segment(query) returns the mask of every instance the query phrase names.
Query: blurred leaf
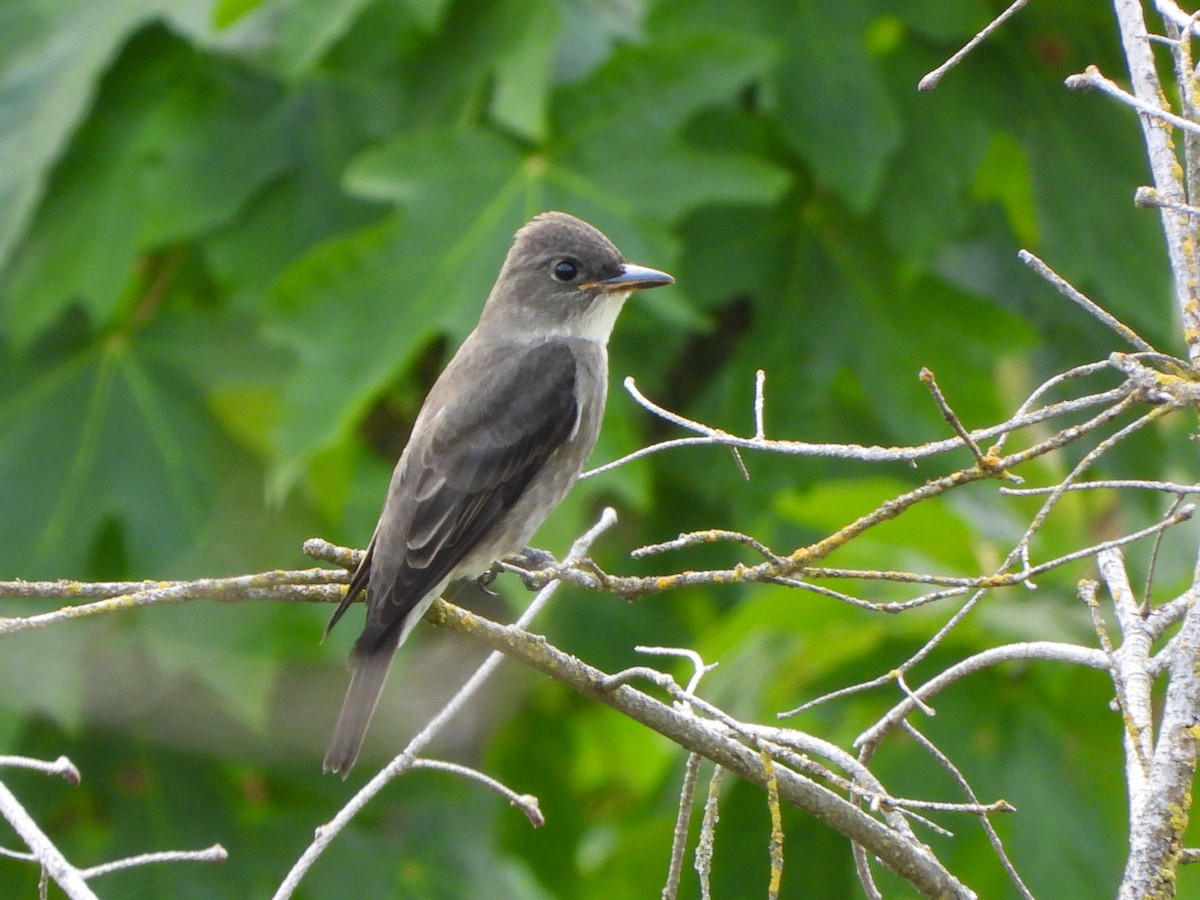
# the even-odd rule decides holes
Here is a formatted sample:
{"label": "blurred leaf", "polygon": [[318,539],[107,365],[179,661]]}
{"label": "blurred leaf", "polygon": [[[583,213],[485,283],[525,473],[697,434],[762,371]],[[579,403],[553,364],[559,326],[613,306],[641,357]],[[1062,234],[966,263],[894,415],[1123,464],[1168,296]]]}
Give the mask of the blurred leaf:
{"label": "blurred leaf", "polygon": [[172,370],[120,334],[103,346],[33,362],[8,356],[0,371],[0,467],[8,474],[0,483],[0,508],[23,510],[22,517],[0,517],[0,537],[11,572],[29,577],[88,577],[86,563],[97,531],[109,520],[118,523],[128,555],[118,573],[135,572],[139,578],[168,574],[171,557],[203,527],[216,495],[221,470],[231,464],[230,447],[204,415],[197,395]]}
{"label": "blurred leaf", "polygon": [[21,245],[0,288],[0,300],[11,335],[22,345],[36,337],[71,303],[81,302],[98,326],[109,325],[134,281],[138,254],[189,237],[229,220],[251,193],[259,188],[283,163],[273,113],[279,98],[276,88],[229,65],[201,70],[194,50],[154,30],[138,39],[137,66],[123,67],[113,75],[97,102],[99,111],[86,123],[59,167],[59,173],[25,241]]}
{"label": "blurred leaf", "polygon": [[279,62],[284,75],[291,79],[298,79],[314,66],[329,47],[344,35],[358,15],[370,0],[292,0],[285,4],[281,16],[282,21],[279,43]]}
{"label": "blurred leaf", "polygon": [[877,5],[902,19],[908,26],[924,35],[937,40],[958,40],[964,43],[971,38],[992,19],[995,13],[984,0],[907,0],[902,4],[881,3]]}
{"label": "blurred leaf", "polygon": [[[979,200],[986,201],[1003,191],[1007,199],[1019,191],[1022,172],[1025,176],[1024,188],[1029,195],[1028,168],[989,166],[989,141],[995,127],[980,99],[977,86],[963,79],[948,78],[934,93],[919,93],[914,90],[897,92],[896,107],[903,117],[904,131],[887,168],[885,185],[878,201],[887,239],[904,262],[924,268],[932,254],[954,237],[978,225],[971,206],[964,201],[972,184],[988,186],[979,190]],[[912,79],[914,71],[930,65],[931,57],[902,51],[887,67],[891,83]],[[954,153],[929,153],[930,146],[954,147]],[[994,187],[993,176],[1008,189]],[[1015,215],[1025,210],[1011,209]]]}
{"label": "blurred leaf", "polygon": [[[841,567],[937,571],[950,575],[972,575],[976,564],[970,533],[956,517],[954,509],[946,502],[926,502],[912,507],[896,518],[879,524],[861,538],[848,543],[830,556],[830,564]],[[875,509],[883,502],[906,493],[904,483],[877,476],[837,482],[827,481],[812,487],[803,493],[780,492],[775,513],[789,522],[811,528],[822,534],[829,534]]]}
{"label": "blurred leaf", "polygon": [[723,201],[762,202],[779,196],[787,184],[787,175],[773,164],[747,155],[713,152],[681,140],[677,133],[688,118],[711,104],[730,101],[740,89],[764,72],[772,57],[766,44],[734,35],[700,34],[660,42],[653,50],[632,47],[619,51],[587,80],[562,92],[555,102],[555,117],[565,125],[568,148],[545,175],[558,196],[569,197],[568,209],[580,204],[624,217],[634,212],[649,219],[670,220],[701,204]]}
{"label": "blurred leaf", "polygon": [[779,94],[779,126],[792,147],[808,162],[818,181],[839,193],[853,210],[863,213],[875,200],[882,184],[884,170],[900,140],[900,120],[877,65],[865,49],[866,18],[860,5],[842,3],[823,9],[806,5],[779,4],[773,21],[786,46],[772,76]]}
{"label": "blurred leaf", "polygon": [[[0,654],[0,683],[21,688],[4,692],[2,707],[6,716],[19,712],[27,715],[32,712],[73,728],[79,728],[84,720],[87,669],[86,660],[88,642],[95,637],[83,629],[38,629],[5,638],[4,652]],[[25,611],[6,602],[5,615],[38,611],[34,604],[24,604]],[[55,660],[53,667],[45,665],[46,660]],[[53,608],[40,603],[43,612]]]}
{"label": "blurred leaf", "polygon": [[244,16],[261,6],[266,0],[216,0],[213,9],[212,21],[215,26],[220,29],[226,28],[233,24]]}
{"label": "blurred leaf", "polygon": [[[927,365],[967,427],[995,421],[1052,372],[1111,352],[1113,335],[1058,298],[1014,259],[1025,244],[1165,347],[1177,343],[1155,216],[1128,203],[1145,170],[1136,117],[1103,98],[1069,95],[1061,79],[1090,63],[1121,72],[1109,9],[1093,3],[1031,4],[926,95],[914,87],[993,14],[982,0],[807,6],[773,0],[333,0],[120,0],[99,4],[13,0],[0,12],[0,326],[0,570],[10,575],[142,577],[228,574],[301,565],[303,536],[365,543],[416,408],[446,357],[473,326],[516,228],[540,210],[559,207],[594,222],[634,261],[671,270],[679,284],[631,302],[611,342],[611,398],[594,463],[680,433],[621,392],[622,375],[680,414],[744,435],[754,429],[754,370],[765,370],[768,435],[886,445],[923,442],[950,433],[916,374]],[[314,604],[196,604],[90,620],[6,640],[0,734],[16,752],[70,756],[85,772],[78,789],[13,772],[13,782],[71,858],[86,863],[148,850],[222,842],[232,853],[224,866],[145,868],[112,874],[116,894],[177,897],[266,896],[353,786],[319,777],[320,749],[344,688],[347,632],[317,643],[327,611]],[[438,749],[538,795],[549,824],[536,832],[498,797],[444,773],[414,772],[395,786],[397,801],[369,805],[305,879],[312,897],[369,896],[637,897],[663,881],[684,755],[672,745],[529,673],[508,678]],[[996,823],[1041,897],[1111,894],[1125,837],[1119,725],[1103,675],[1033,664],[992,670],[940,695],[928,729],[984,795],[1000,791],[1022,810]],[[757,721],[831,690],[873,679],[913,655],[953,611],[938,603],[896,618],[777,586],[713,586],[632,603],[564,589],[542,625],[551,640],[610,670],[643,663],[635,644],[694,647],[719,668],[704,677],[702,695]],[[754,561],[748,548],[721,543],[641,560],[627,551],[695,528],[734,527],[790,552],[968,455],[907,467],[747,452],[748,482],[725,449],[705,447],[656,454],[577,485],[536,539],[559,553],[610,503],[621,521],[593,550],[606,570],[650,574]],[[999,496],[991,481],[900,517],[841,550],[832,562],[973,573],[997,563],[1040,500]],[[912,674],[914,683],[996,642],[1049,636],[1088,641],[1091,627],[1074,597],[1085,561],[1039,579],[1039,590],[990,595]],[[770,824],[759,789],[729,781],[723,789],[713,886],[721,897],[762,891]],[[1162,499],[1094,494],[1064,497],[1030,549],[1038,560],[1159,519]],[[846,897],[858,890],[845,841],[790,809],[784,819],[788,896]],[[411,700],[430,702],[459,677],[460,647],[427,669],[419,663],[412,646],[372,733],[379,751],[405,739]],[[1103,476],[1188,478],[1195,465],[1183,423],[1133,437],[1102,461]],[[906,796],[945,797],[958,789],[914,741],[897,738],[875,760],[889,787]],[[956,836],[929,841],[982,897],[1010,891],[985,837],[945,816]],[[844,744],[902,695],[891,685],[810,710],[794,724]],[[1178,594],[1190,577],[1196,530],[1176,529],[1158,547],[1155,591]],[[35,869],[0,857],[0,883],[36,891]],[[831,587],[885,600],[917,589],[836,581]],[[1031,481],[1061,477],[1073,457],[1030,467]],[[1148,578],[1149,554],[1128,553],[1138,584]],[[885,895],[906,896],[907,887],[881,872]],[[1090,844],[1071,847],[1085,822]]]}
{"label": "blurred leaf", "polygon": [[231,220],[204,238],[205,258],[220,289],[230,292],[238,305],[256,310],[266,292],[282,271],[316,245],[347,231],[379,220],[386,213],[379,205],[346,195],[342,183],[346,166],[378,128],[387,126],[393,110],[381,111],[375,97],[353,85],[317,83],[292,93],[281,108],[278,136],[287,159],[283,171]]}
{"label": "blurred leaf", "polygon": [[526,16],[525,33],[506,50],[497,61],[495,87],[490,110],[499,124],[528,139],[540,142],[546,139],[548,130],[547,112],[549,95],[552,82],[549,64],[557,47],[562,14],[560,7],[551,0],[536,0],[522,6]]}
{"label": "blurred leaf", "polygon": [[94,96],[96,80],[127,35],[168,5],[168,0],[114,0],[98,4],[83,0],[66,0],[50,5],[32,0],[10,0],[0,6],[0,157],[5,163],[0,168],[0,271],[21,235],[45,187],[46,176]]}
{"label": "blurred leaf", "polygon": [[346,438],[370,401],[405,365],[437,329],[468,303],[474,317],[487,294],[506,245],[518,222],[522,172],[519,157],[500,140],[479,132],[458,136],[442,132],[428,132],[403,138],[364,157],[352,168],[348,183],[359,196],[404,198],[406,213],[317,249],[283,276],[274,294],[283,313],[274,331],[296,352],[299,364],[282,404],[278,441],[282,452],[277,488],[286,487],[310,454]]}
{"label": "blurred leaf", "polygon": [[1023,148],[1007,133],[999,132],[994,134],[976,174],[974,193],[983,202],[995,200],[1002,205],[1015,237],[1022,243],[1030,246],[1039,244],[1040,231],[1034,200],[1029,162]]}
{"label": "blurred leaf", "polygon": [[224,713],[253,730],[262,731],[268,723],[273,697],[273,682],[283,663],[278,651],[263,640],[257,619],[240,613],[236,604],[219,604],[214,607],[195,603],[171,611],[170,618],[143,616],[138,619],[144,643],[159,671],[167,678],[187,676],[215,694]]}
{"label": "blurred leaf", "polygon": [[[1132,120],[1112,104],[1097,103],[1098,97],[1078,96],[1062,98],[1045,97],[1046,87],[1031,85],[1024,127],[1034,185],[1034,196],[1043,243],[1039,254],[1072,283],[1158,345],[1157,335],[1169,335],[1170,328],[1163,316],[1151,313],[1139,297],[1168,297],[1167,267],[1157,215],[1132,210],[1131,187],[1145,181],[1145,155]],[[1089,150],[1100,142],[1107,148],[1102,160]],[[1089,186],[1078,194],[1071,185]]]}

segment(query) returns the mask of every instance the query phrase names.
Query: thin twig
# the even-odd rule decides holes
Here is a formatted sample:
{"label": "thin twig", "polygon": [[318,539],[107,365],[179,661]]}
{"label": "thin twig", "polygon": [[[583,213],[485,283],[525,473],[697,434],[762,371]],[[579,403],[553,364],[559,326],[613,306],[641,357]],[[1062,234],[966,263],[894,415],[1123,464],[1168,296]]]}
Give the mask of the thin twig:
{"label": "thin twig", "polygon": [[49,762],[33,758],[20,756],[0,755],[0,767],[31,769],[45,774],[63,777],[71,786],[78,786],[81,782],[81,775],[77,768],[66,756],[60,756],[53,761]]}
{"label": "thin twig", "polygon": [[[684,690],[690,695],[694,695],[703,676],[717,667],[718,663],[705,664],[700,654],[696,651],[689,648],[683,648],[637,645],[634,651],[648,655],[681,657],[690,660],[693,664],[694,670],[692,676]],[[690,705],[685,701],[683,706],[690,710]]]}
{"label": "thin twig", "polygon": [[990,465],[988,460],[977,444],[972,438],[955,412],[951,409],[942,392],[931,369],[924,367],[919,371],[919,377],[930,392],[944,419],[951,427],[970,451],[977,464],[982,467]]}
{"label": "thin twig", "polygon": [[756,370],[754,410],[754,421],[755,425],[754,440],[765,440],[764,412],[765,408],[765,383],[766,375],[763,369]]}
{"label": "thin twig", "polygon": [[1052,270],[1046,263],[1028,250],[1022,249],[1018,254],[1018,259],[1057,289],[1061,294],[1074,302],[1136,349],[1144,352],[1157,353],[1156,349],[1133,330],[1079,291],[1065,279]]}
{"label": "thin twig", "polygon": [[505,798],[510,804],[523,812],[533,827],[538,828],[545,824],[545,819],[540,809],[537,797],[530,794],[519,794],[494,778],[478,770],[461,764],[440,760],[419,757],[412,759],[411,768],[421,768],[448,772],[478,783]]}
{"label": "thin twig", "polygon": [[71,900],[96,900],[96,896],[78,869],[70,863],[54,843],[27,812],[17,798],[4,784],[0,781],[0,816],[6,819],[37,859],[47,877],[53,880]]}
{"label": "thin twig", "polygon": [[1140,186],[1135,190],[1134,205],[1140,208],[1151,208],[1168,209],[1180,212],[1190,216],[1200,216],[1200,207],[1162,197],[1155,189],[1149,186]]}
{"label": "thin twig", "polygon": [[711,888],[710,881],[716,825],[719,820],[719,784],[723,768],[716,766],[709,781],[706,800],[695,855],[695,869],[699,877],[702,900],[711,900]]}
{"label": "thin twig", "polygon": [[199,851],[165,851],[141,854],[83,869],[80,873],[83,878],[87,879],[143,865],[166,862],[225,862],[228,858],[228,852],[219,844],[215,844],[210,847]]}
{"label": "thin twig", "polygon": [[[505,654],[493,650],[458,691],[411,741],[401,754],[379,772],[342,807],[330,822],[318,829],[314,840],[294,864],[273,895],[275,900],[290,898],[307,872],[333,840],[346,826],[390,781],[410,768],[417,756],[468,702],[502,662]],[[574,543],[566,561],[582,558],[595,540],[616,522],[616,513],[610,508],[606,508],[597,523]],[[518,621],[516,627],[525,628],[548,603],[562,582],[555,580],[539,591]]]}
{"label": "thin twig", "polygon": [[[1108,489],[1142,489],[1184,495],[1200,494],[1200,484],[1184,484],[1162,481],[1127,479],[1109,479],[1095,481],[1074,483],[1068,486],[1068,491],[1078,491]],[[1048,494],[1055,490],[1057,486],[1044,486],[1028,488],[1014,488],[1000,487],[1000,493],[1007,496],[1031,496]]]}
{"label": "thin twig", "polygon": [[784,838],[782,827],[782,814],[780,806],[779,786],[774,763],[768,751],[764,747],[760,752],[766,785],[768,807],[771,820],[771,831],[768,845],[769,853],[770,875],[767,897],[771,900],[778,900],[781,884],[784,862],[783,848]]}
{"label": "thin twig", "polygon": [[637,548],[630,552],[631,558],[642,558],[652,555],[720,541],[730,541],[742,544],[753,549],[768,560],[779,563],[785,560],[764,544],[751,536],[735,531],[720,529],[701,531],[681,534],[673,540]]}
{"label": "thin twig", "polygon": [[[973,804],[980,806],[978,819],[1002,866],[1018,891],[1025,900],[1034,900],[1033,896],[1020,876],[1008,855],[998,834],[992,825],[987,815],[990,811],[986,805],[981,805],[971,785],[959,768],[930,740],[921,732],[906,721],[902,726],[906,732],[920,743],[956,781],[960,788]],[[1016,809],[1005,801],[1001,800],[996,802],[997,811],[1010,812]]]}
{"label": "thin twig", "polygon": [[[888,447],[749,438],[743,438],[667,411],[641,394],[632,378],[627,378],[624,383],[627,390],[639,405],[670,422],[696,432],[698,436],[670,439],[645,447],[585,472],[580,478],[593,477],[639,459],[672,449],[702,446],[722,446],[784,454],[855,460],[872,463],[887,462],[913,462],[958,449],[963,445],[957,437],[906,447]],[[1055,418],[1118,401],[1128,394],[1128,389],[1120,388],[1059,402],[1043,408],[1022,412],[999,424],[970,432],[972,439],[981,442]],[[1111,367],[1111,362],[1090,364],[1073,371],[1089,374]],[[1050,381],[1054,383],[1076,375],[1065,373]]]}
{"label": "thin twig", "polygon": [[1113,81],[1102,74],[1098,67],[1090,64],[1084,72],[1069,76],[1065,82],[1067,87],[1073,90],[1081,90],[1096,89],[1135,109],[1144,115],[1161,121],[1188,132],[1200,133],[1200,124],[1142,100],[1126,91]]}
{"label": "thin twig", "polygon": [[[1039,641],[1003,645],[985,650],[966,658],[944,670],[914,690],[911,695],[900,701],[853,741],[855,747],[877,746],[885,733],[898,725],[917,708],[916,698],[926,700],[965,677],[995,665],[1018,660],[1035,660],[1059,662],[1107,671],[1109,667],[1108,658],[1102,651],[1094,648],[1059,642]],[[782,717],[794,714],[790,712],[778,714]]]}
{"label": "thin twig", "polygon": [[918,91],[929,91],[935,88],[946,73],[956,65],[1000,27],[1026,4],[1029,0],[1016,0],[1010,6],[980,31],[966,44],[941,65],[924,76],[918,84]]}
{"label": "thin twig", "polygon": [[700,767],[703,757],[697,753],[690,753],[687,758],[674,831],[667,879],[661,895],[664,900],[675,900],[680,884],[693,804]]}

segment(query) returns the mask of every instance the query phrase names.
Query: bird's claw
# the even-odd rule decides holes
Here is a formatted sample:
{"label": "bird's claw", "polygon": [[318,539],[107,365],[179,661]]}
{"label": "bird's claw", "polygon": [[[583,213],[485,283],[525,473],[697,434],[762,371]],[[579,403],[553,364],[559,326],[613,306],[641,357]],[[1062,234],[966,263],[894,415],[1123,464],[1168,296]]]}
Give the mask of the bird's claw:
{"label": "bird's claw", "polygon": [[497,596],[497,592],[492,590],[490,586],[503,569],[498,562],[494,562],[489,569],[475,579],[476,586],[485,594],[489,596]]}
{"label": "bird's claw", "polygon": [[552,572],[558,567],[558,562],[552,553],[532,547],[526,547],[516,553],[511,555],[503,561],[508,564],[526,571],[517,573],[527,589],[535,591],[541,588],[549,580],[544,573]]}

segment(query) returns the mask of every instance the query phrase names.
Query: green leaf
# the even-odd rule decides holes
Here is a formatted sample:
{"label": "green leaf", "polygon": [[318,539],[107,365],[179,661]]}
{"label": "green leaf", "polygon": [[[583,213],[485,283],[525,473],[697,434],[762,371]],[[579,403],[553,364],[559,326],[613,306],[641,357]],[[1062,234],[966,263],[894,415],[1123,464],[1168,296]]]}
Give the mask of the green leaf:
{"label": "green leaf", "polygon": [[278,438],[280,457],[275,489],[286,489],[310,455],[347,438],[371,401],[410,361],[438,327],[454,322],[461,336],[477,316],[515,229],[520,223],[524,170],[519,156],[502,141],[479,131],[461,135],[433,131],[408,135],[362,157],[348,175],[349,188],[362,197],[404,199],[404,214],[320,247],[294,266],[281,280],[274,294],[282,313],[273,332],[296,351],[299,363],[284,395]]}
{"label": "green leaf", "polygon": [[284,158],[275,115],[280,93],[268,84],[226,63],[207,64],[191,49],[163,33],[154,30],[141,36],[130,49],[131,65],[119,67],[99,97],[97,111],[83,127],[60,166],[40,212],[0,286],[0,300],[12,338],[24,345],[46,329],[68,305],[80,302],[99,326],[111,325],[139,277],[135,265],[139,253],[197,235],[230,220],[247,198],[280,169]]}
{"label": "green leaf", "polygon": [[270,609],[256,609],[249,615],[234,604],[210,606],[191,602],[156,615],[141,615],[136,619],[144,646],[152,656],[158,670],[167,678],[186,677],[212,691],[222,711],[254,731],[263,732],[268,725],[274,693],[274,681],[285,659],[263,639],[263,624],[270,614]]}
{"label": "green leaf", "polygon": [[986,153],[977,170],[972,193],[982,201],[998,201],[1003,208],[1009,225],[1014,235],[1024,246],[1035,246],[1039,244],[1040,230],[1033,195],[1033,188],[1029,160],[1024,148],[1006,132],[998,132],[992,136]]}
{"label": "green leaf", "polygon": [[65,0],[51,4],[33,0],[8,0],[0,6],[0,158],[5,162],[0,167],[0,270],[19,239],[44,189],[50,167],[62,153],[72,133],[94,97],[96,80],[127,36],[168,4],[163,0],[108,0],[99,4],[85,0]]}
{"label": "green leaf", "polygon": [[171,559],[204,528],[218,492],[222,467],[230,467],[232,449],[205,416],[196,393],[173,372],[120,335],[99,347],[34,361],[20,360],[7,350],[0,375],[0,445],[0,509],[21,510],[21,515],[0,517],[0,546],[5,547],[6,571],[27,577],[87,577],[97,536],[108,522],[118,527],[125,560],[109,560],[110,573],[122,577],[133,571],[140,577],[172,574]]}
{"label": "green leaf", "polygon": [[555,99],[555,117],[566,126],[563,152],[554,155],[546,179],[568,197],[622,218],[637,216],[659,221],[675,219],[701,204],[717,202],[765,202],[777,198],[789,183],[788,173],[772,163],[745,153],[714,150],[691,143],[679,133],[690,118],[709,107],[730,104],[746,86],[765,72],[773,57],[769,45],[740,35],[688,34],[656,45],[654,49],[631,47],[621,49],[586,81],[561,92]]}
{"label": "green leaf", "polygon": [[[439,32],[404,60],[404,86],[411,96],[412,123],[423,128],[455,123],[461,126],[477,123],[488,106],[488,95],[494,88],[493,77],[501,70],[505,79],[512,79],[513,54],[534,50],[534,55],[525,58],[526,65],[533,68],[539,60],[545,61],[545,48],[530,30],[548,18],[543,4],[520,0],[462,0],[449,5]],[[546,73],[531,72],[521,74],[527,85],[533,86],[547,78]]]}
{"label": "green leaf", "polygon": [[216,28],[223,29],[232,25],[240,19],[261,6],[266,0],[216,0],[212,14],[212,22]]}
{"label": "green leaf", "polygon": [[286,78],[295,80],[308,73],[331,46],[345,34],[363,9],[372,0],[290,0],[282,9],[278,48],[278,62]]}
{"label": "green leaf", "polygon": [[876,61],[866,52],[865,33],[868,22],[861,7],[847,3],[827,6],[780,4],[773,20],[777,33],[786,43],[772,76],[778,95],[778,122],[785,138],[811,167],[818,181],[836,191],[854,211],[863,212],[873,204],[882,186],[884,171],[900,140],[900,120]]}
{"label": "green leaf", "polygon": [[[1077,287],[1160,346],[1169,345],[1170,326],[1158,310],[1144,298],[1168,296],[1169,287],[1164,247],[1157,212],[1132,209],[1133,188],[1146,179],[1145,149],[1140,146],[1136,117],[1101,97],[1070,95],[1037,83],[1030,86],[1022,124],[1033,180],[1034,200],[1043,241],[1038,254]],[[1093,152],[1098,145],[1105,148],[1103,155]]]}
{"label": "green leaf", "polygon": [[380,206],[348,195],[342,185],[345,169],[379,127],[388,127],[391,117],[382,115],[375,97],[355,84],[324,80],[291,92],[280,115],[280,137],[288,157],[283,171],[238,212],[237,217],[202,239],[205,259],[220,289],[232,295],[236,303],[257,311],[269,289],[283,271],[319,243],[381,219],[386,210]]}
{"label": "green leaf", "polygon": [[551,81],[550,61],[557,46],[562,14],[559,6],[551,0],[535,0],[524,5],[527,17],[524,34],[510,45],[497,61],[491,112],[497,123],[528,139],[541,142],[547,137],[548,127],[547,115]]}

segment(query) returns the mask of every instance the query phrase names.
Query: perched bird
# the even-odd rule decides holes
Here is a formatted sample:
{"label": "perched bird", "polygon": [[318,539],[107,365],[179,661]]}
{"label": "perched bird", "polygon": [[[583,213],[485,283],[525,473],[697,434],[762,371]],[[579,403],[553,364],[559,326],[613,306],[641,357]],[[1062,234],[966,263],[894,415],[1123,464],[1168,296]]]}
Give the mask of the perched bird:
{"label": "perched bird", "polygon": [[478,322],[430,390],[395,469],[373,538],[325,632],[331,630],[360,592],[366,591],[366,622],[349,658],[350,683],[324,763],[325,771],[346,774],[355,762],[396,650],[450,581],[483,575],[495,561],[520,551],[576,480],[597,439],[607,391],[607,342],[623,303],[633,291],[673,283],[666,273],[627,263],[612,242],[596,228],[563,212],[546,212],[527,223],[517,233]]}

